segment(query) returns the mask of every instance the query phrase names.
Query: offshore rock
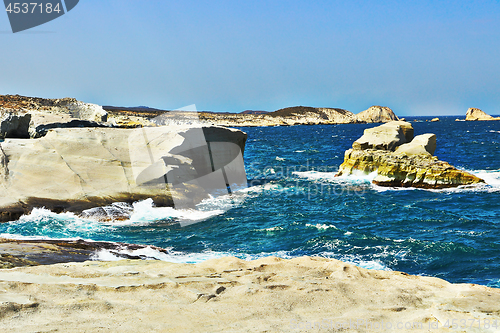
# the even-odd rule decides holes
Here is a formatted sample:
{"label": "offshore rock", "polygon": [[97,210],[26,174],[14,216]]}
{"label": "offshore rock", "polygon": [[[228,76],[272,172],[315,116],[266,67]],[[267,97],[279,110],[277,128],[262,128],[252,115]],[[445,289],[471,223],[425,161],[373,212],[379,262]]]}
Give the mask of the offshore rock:
{"label": "offshore rock", "polygon": [[356,115],[357,119],[361,122],[368,123],[385,123],[399,120],[399,119],[392,110],[388,107],[377,106],[373,106],[368,109],[359,113]]}
{"label": "offshore rock", "polygon": [[[79,213],[86,209],[122,202],[130,203],[151,198],[156,206],[173,206],[175,202],[181,202],[190,208],[208,196],[207,187],[194,183],[183,183],[205,176],[231,162],[239,152],[243,154],[247,134],[239,130],[216,127],[167,126],[143,128],[139,130],[110,128],[57,128],[49,130],[44,137],[37,139],[8,139],[0,143],[0,221],[13,220],[37,207],[44,207],[56,212],[67,211]],[[147,141],[142,149],[130,149],[139,140]],[[235,149],[231,150],[219,143],[231,143]],[[203,149],[202,143],[211,145],[211,150]],[[156,152],[161,155],[152,160],[151,152]]]}
{"label": "offshore rock", "polygon": [[[481,183],[485,181],[464,171],[458,169],[432,155],[436,147],[436,138],[434,134],[424,134],[413,138],[413,129],[409,123],[393,122],[370,129],[365,130],[365,135],[353,144],[353,148],[346,151],[344,161],[339,168],[338,176],[354,174],[369,174],[373,172],[378,172],[372,182],[376,185],[398,187],[411,187],[433,189],[446,188]],[[403,135],[403,128],[407,135]]]}
{"label": "offshore rock", "polygon": [[477,121],[500,120],[500,117],[491,117],[493,116],[487,114],[483,111],[479,109],[475,108],[469,108],[467,111],[466,116],[466,120],[469,121]]}

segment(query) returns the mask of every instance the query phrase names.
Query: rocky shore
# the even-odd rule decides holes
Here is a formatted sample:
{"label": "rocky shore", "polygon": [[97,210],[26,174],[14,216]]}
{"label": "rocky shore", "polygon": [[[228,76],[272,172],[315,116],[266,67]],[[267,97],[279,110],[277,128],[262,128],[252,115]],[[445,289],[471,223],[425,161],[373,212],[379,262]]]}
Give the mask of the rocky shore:
{"label": "rocky shore", "polygon": [[0,143],[0,221],[14,220],[36,207],[44,207],[55,212],[67,211],[80,213],[87,209],[104,206],[119,202],[130,203],[151,198],[156,206],[172,206],[176,203],[185,208],[193,207],[208,195],[215,185],[208,175],[214,172],[218,172],[231,163],[236,163],[231,175],[225,174],[218,188],[225,189],[231,183],[246,183],[242,159],[247,135],[239,130],[217,126],[196,124],[182,125],[170,124],[166,126],[156,123],[149,127],[145,120],[135,128],[123,118],[119,122],[116,117],[108,120],[108,114],[100,106],[81,102],[68,98],[57,100],[33,98],[18,96],[0,96],[0,117],[3,142]]}
{"label": "rocky shore", "polygon": [[97,242],[81,240],[54,240],[46,239],[42,240],[36,239],[8,239],[0,238],[0,269],[7,269],[17,267],[48,265],[60,263],[77,262],[81,262],[93,260],[99,252],[104,251],[117,258],[126,259],[133,259],[150,260],[155,259],[140,252],[146,252],[142,250],[150,250],[160,253],[169,254],[168,250],[152,246],[104,242]]}
{"label": "rocky shore", "polygon": [[364,332],[397,330],[403,332],[494,332],[495,321],[500,321],[500,290],[472,284],[452,284],[437,278],[408,275],[400,272],[368,270],[335,260],[315,257],[303,257],[287,260],[271,257],[250,261],[229,257],[209,260],[195,265],[154,261],[126,260],[110,262],[94,262],[70,263],[0,270],[0,331],[5,332],[43,332],[67,330],[78,332],[249,332],[339,331]]}
{"label": "rocky shore", "polygon": [[410,123],[399,121],[395,121],[377,127],[366,129],[361,137],[353,143],[352,148],[346,151],[344,161],[339,168],[338,176],[354,174],[363,174],[367,175],[376,172],[376,176],[372,181],[375,185],[397,187],[412,187],[432,189],[436,189],[483,183],[483,180],[469,173],[455,168],[446,162],[438,160],[433,154],[436,148],[436,136],[432,134],[425,134],[414,137],[414,130]]}
{"label": "rocky shore", "polygon": [[215,125],[241,127],[272,126],[314,125],[323,124],[337,124],[360,123],[382,123],[399,119],[389,107],[373,106],[366,110],[356,114],[346,110],[337,108],[316,108],[310,107],[298,106],[281,109],[273,112],[261,114],[244,114],[210,113],[201,113],[200,116],[202,120]]}
{"label": "rocky shore", "polygon": [[[103,108],[99,105],[81,102],[73,98],[49,99],[11,95],[0,95],[0,139],[7,137],[20,138],[34,138],[43,136],[50,128],[59,127],[108,127],[131,128],[147,126],[156,126],[158,117],[162,117],[172,123],[177,123],[182,117],[179,112],[174,112],[144,107],[119,107],[107,106]],[[199,112],[189,118],[195,117],[201,124],[231,127],[284,126],[326,124],[367,123],[383,123],[399,119],[390,108],[381,106],[373,106],[366,110],[356,114],[346,110],[337,108],[320,108],[301,106],[283,108],[273,112],[253,112],[229,113]]]}

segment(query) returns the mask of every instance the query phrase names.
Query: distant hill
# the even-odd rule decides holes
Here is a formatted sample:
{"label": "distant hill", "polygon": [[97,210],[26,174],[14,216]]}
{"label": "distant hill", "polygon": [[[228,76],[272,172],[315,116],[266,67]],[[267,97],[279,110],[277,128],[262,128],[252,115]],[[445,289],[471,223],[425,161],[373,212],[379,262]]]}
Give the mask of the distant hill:
{"label": "distant hill", "polygon": [[163,110],[152,108],[145,106],[130,107],[108,106],[103,106],[104,110],[112,114],[117,114],[128,115],[133,116],[133,115],[150,118],[154,117],[169,111],[167,110]]}
{"label": "distant hill", "polygon": [[303,115],[307,113],[312,113],[321,114],[323,109],[324,110],[326,109],[330,110],[334,110],[342,114],[349,113],[351,112],[338,108],[319,108],[304,106],[296,106],[292,107],[289,107],[277,110],[278,111],[271,112],[267,114],[274,117],[285,117],[295,115]]}
{"label": "distant hill", "polygon": [[242,112],[239,113],[242,114],[256,114],[256,115],[260,114],[264,114],[269,113],[268,111],[252,110],[246,110]]}
{"label": "distant hill", "polygon": [[143,112],[160,112],[158,111],[165,112],[169,110],[164,110],[153,108],[152,108],[145,106],[130,107],[112,106],[103,106],[103,109],[107,111],[124,111]]}

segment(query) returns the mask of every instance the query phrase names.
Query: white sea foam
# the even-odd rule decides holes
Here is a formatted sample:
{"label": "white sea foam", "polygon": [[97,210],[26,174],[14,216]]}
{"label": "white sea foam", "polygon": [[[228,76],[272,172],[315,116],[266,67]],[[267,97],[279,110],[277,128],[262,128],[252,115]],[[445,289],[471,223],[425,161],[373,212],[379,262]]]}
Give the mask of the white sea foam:
{"label": "white sea foam", "polygon": [[[112,249],[100,249],[91,256],[91,260],[98,261],[117,261],[129,257],[139,257],[148,260],[158,260],[175,263],[199,263],[211,259],[226,257],[237,257],[241,259],[249,261],[271,256],[287,259],[291,259],[297,256],[292,255],[287,251],[264,252],[253,254],[243,253],[228,251],[217,251],[207,250],[195,253],[190,253],[175,251],[170,247],[161,251],[157,248],[148,246],[138,249],[129,249],[125,245],[120,248]],[[338,253],[330,252],[323,252],[316,256],[337,259],[366,269],[387,270],[392,270],[376,259],[372,260],[364,260],[353,255],[344,255],[339,257]],[[0,237],[10,239],[43,240],[54,239],[71,241],[72,240],[81,240],[81,238],[50,238],[39,236],[23,236],[3,233]],[[281,226],[261,230],[264,231],[275,231],[282,230]],[[336,227],[324,225],[325,228]],[[319,229],[324,226],[319,224]],[[92,240],[84,240],[88,242],[92,242]],[[310,226],[317,227],[318,225],[311,225]]]}
{"label": "white sea foam", "polygon": [[[15,224],[32,222],[42,225],[45,221],[49,221],[47,228],[52,229],[57,223],[62,228],[68,231],[84,232],[86,231],[90,232],[103,231],[121,226],[136,225],[147,225],[159,221],[172,220],[172,224],[177,222],[184,226],[203,221],[218,215],[224,214],[227,210],[240,205],[244,202],[246,197],[267,190],[273,190],[272,185],[267,184],[250,188],[246,188],[236,191],[231,194],[224,195],[217,197],[210,197],[201,201],[196,207],[196,209],[176,209],[172,207],[155,207],[152,199],[148,199],[140,201],[126,207],[122,207],[123,205],[114,204],[106,207],[102,207],[101,211],[116,211],[117,207],[122,208],[119,213],[119,218],[114,219],[112,214],[107,215],[108,221],[102,221],[102,216],[89,214],[82,217],[70,212],[56,213],[44,208],[35,208],[28,214],[21,216],[19,220],[11,223]],[[93,209],[86,211],[91,213]]]}
{"label": "white sea foam", "polygon": [[377,270],[391,271],[391,269],[380,261],[376,259],[370,260],[366,260],[358,257],[354,255],[343,255],[339,256],[338,253],[330,252],[324,252],[319,256],[327,258],[336,259],[356,266],[361,267],[366,269]]}
{"label": "white sea foam", "polygon": [[113,261],[122,260],[128,256],[134,256],[139,257],[176,263],[199,263],[210,259],[231,256],[231,253],[227,252],[206,251],[199,253],[184,253],[168,250],[168,253],[160,251],[151,247],[147,247],[135,250],[131,250],[126,248],[113,250],[102,249],[94,254],[91,259],[97,261]]}
{"label": "white sea foam", "polygon": [[92,233],[98,231],[105,231],[111,228],[97,221],[81,218],[75,214],[70,212],[56,213],[44,208],[34,208],[30,213],[22,216],[16,221],[10,222],[10,226],[13,228],[20,224],[33,223],[39,228],[41,233],[56,231],[59,231],[63,234],[84,233]]}
{"label": "white sea foam", "polygon": [[367,175],[361,172],[356,173],[349,175],[335,176],[338,174],[335,172],[322,172],[311,170],[313,171],[297,172],[299,171],[291,173],[301,178],[305,178],[309,180],[315,181],[316,180],[342,184],[357,183],[369,183],[377,176],[377,172],[373,172]]}
{"label": "white sea foam", "polygon": [[276,156],[275,160],[276,159],[278,161],[285,161],[285,158],[283,158]]}
{"label": "white sea foam", "polygon": [[471,170],[473,171],[469,171],[478,177],[484,179],[487,184],[493,186],[491,187],[495,187],[500,188],[500,170]]}
{"label": "white sea foam", "polygon": [[377,172],[375,171],[367,175],[363,173],[354,174],[350,175],[336,176],[336,173],[330,172],[307,171],[305,172],[293,172],[294,175],[312,181],[318,181],[335,183],[340,185],[365,184],[369,184],[372,189],[378,192],[395,191],[410,191],[419,190],[437,192],[460,192],[464,191],[481,192],[495,192],[500,191],[500,170],[465,170],[486,181],[486,184],[479,184],[459,186],[455,188],[437,189],[420,189],[412,187],[391,187],[379,186],[370,182],[377,176]]}
{"label": "white sea foam", "polygon": [[427,190],[425,189],[420,189],[412,187],[394,187],[380,186],[372,183],[371,186],[371,188],[378,192],[397,191],[406,191],[423,190]]}
{"label": "white sea foam", "polygon": [[260,231],[271,232],[284,230],[283,228],[279,226],[275,226],[275,227],[266,228],[262,229],[258,229],[255,231]]}
{"label": "white sea foam", "polygon": [[280,190],[280,185],[272,184],[265,184],[246,188],[235,191],[231,194],[222,195],[217,197],[210,196],[196,205],[196,209],[177,209],[173,207],[155,207],[152,198],[134,203],[132,212],[129,218],[121,221],[114,221],[110,222],[113,226],[128,225],[146,225],[162,220],[171,220],[179,223],[183,226],[207,220],[213,217],[224,214],[227,211],[244,203],[245,199],[266,191]]}
{"label": "white sea foam", "polygon": [[133,212],[128,220],[117,222],[113,222],[113,224],[123,225],[132,224],[147,224],[162,220],[173,220],[181,223],[194,223],[199,222],[224,213],[226,211],[218,207],[211,210],[185,209],[176,209],[172,207],[155,207],[152,199],[148,199],[133,204]]}
{"label": "white sea foam", "polygon": [[136,250],[132,250],[125,248],[121,249],[109,250],[103,249],[97,252],[92,256],[92,260],[101,261],[113,261],[122,260],[128,256],[135,256],[142,257],[146,259],[153,259],[176,263],[199,263],[211,259],[234,256],[247,261],[258,259],[265,257],[272,256],[288,259],[292,258],[287,251],[268,252],[264,252],[256,254],[249,254],[233,252],[214,251],[208,250],[196,253],[186,253],[174,251],[171,249],[167,249],[167,253],[158,250],[151,247],[146,247]]}
{"label": "white sea foam", "polygon": [[319,224],[310,224],[308,223],[304,226],[308,227],[312,227],[315,228],[319,230],[328,230],[326,229],[332,228],[337,229],[337,227],[333,225]]}
{"label": "white sea foam", "polygon": [[[0,233],[0,238],[6,239],[17,240],[45,240],[49,239],[54,240],[59,240],[74,241],[83,240],[82,238],[76,237],[70,238],[66,237],[62,238],[48,238],[45,236],[28,236],[16,234],[6,233]],[[92,241],[90,240],[84,240],[87,241]]]}

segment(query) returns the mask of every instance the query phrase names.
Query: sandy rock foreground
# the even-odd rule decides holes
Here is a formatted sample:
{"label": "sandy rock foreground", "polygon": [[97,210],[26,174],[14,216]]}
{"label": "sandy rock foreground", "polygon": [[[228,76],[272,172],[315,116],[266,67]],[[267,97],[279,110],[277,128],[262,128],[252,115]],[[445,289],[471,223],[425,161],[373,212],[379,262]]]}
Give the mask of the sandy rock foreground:
{"label": "sandy rock foreground", "polygon": [[[297,331],[324,332],[449,332],[494,332],[500,330],[496,323],[500,324],[500,290],[472,284],[451,284],[441,279],[412,276],[399,272],[367,270],[335,260],[305,257],[288,260],[270,257],[249,262],[234,258],[213,259],[196,265],[151,261],[127,260],[112,262],[90,262],[61,264],[0,270],[0,332],[251,332],[293,332]],[[455,324],[457,329],[445,328]]]}

